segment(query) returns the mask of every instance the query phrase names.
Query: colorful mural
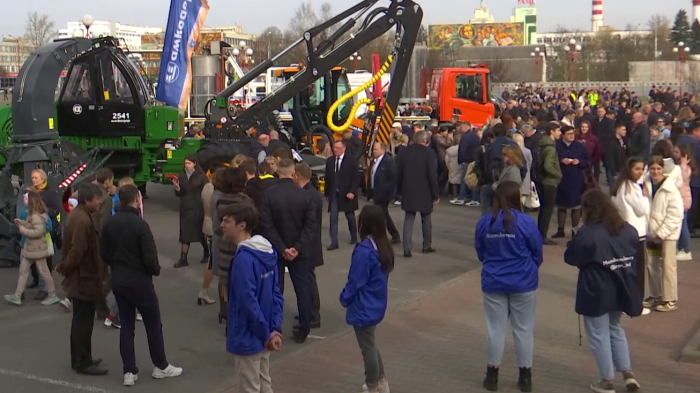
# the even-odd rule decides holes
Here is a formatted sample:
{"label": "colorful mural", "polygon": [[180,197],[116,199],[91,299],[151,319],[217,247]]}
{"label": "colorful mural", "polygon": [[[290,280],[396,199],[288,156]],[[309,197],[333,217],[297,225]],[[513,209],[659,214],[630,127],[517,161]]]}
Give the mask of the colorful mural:
{"label": "colorful mural", "polygon": [[486,24],[455,24],[429,25],[429,49],[444,49],[479,46],[503,46],[524,45],[525,41],[524,36],[524,28],[522,23],[490,23]]}

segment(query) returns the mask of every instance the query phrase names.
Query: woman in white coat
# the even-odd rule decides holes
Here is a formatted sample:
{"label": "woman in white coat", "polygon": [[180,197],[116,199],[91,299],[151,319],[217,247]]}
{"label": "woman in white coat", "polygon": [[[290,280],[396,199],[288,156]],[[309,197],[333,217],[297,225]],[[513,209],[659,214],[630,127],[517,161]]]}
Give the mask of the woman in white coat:
{"label": "woman in white coat", "polygon": [[650,261],[648,265],[649,289],[650,293],[648,298],[644,301],[644,306],[661,312],[677,310],[678,293],[677,288],[677,269],[676,250],[683,220],[683,201],[679,190],[671,179],[664,172],[664,159],[660,156],[651,156],[648,166],[650,176],[644,185],[647,195],[651,195],[651,209],[649,221],[647,240],[649,244]]}
{"label": "woman in white coat", "polygon": [[[619,174],[618,180],[615,184],[617,188],[612,190],[613,201],[620,213],[623,219],[631,225],[637,230],[639,238],[638,250],[635,262],[636,280],[638,289],[643,299],[645,292],[645,280],[647,264],[646,247],[646,239],[648,222],[650,210],[650,200],[647,196],[643,188],[643,175],[645,170],[643,161],[637,158],[633,157],[628,159],[625,166]],[[650,309],[645,307],[641,314],[646,315],[650,313]]]}

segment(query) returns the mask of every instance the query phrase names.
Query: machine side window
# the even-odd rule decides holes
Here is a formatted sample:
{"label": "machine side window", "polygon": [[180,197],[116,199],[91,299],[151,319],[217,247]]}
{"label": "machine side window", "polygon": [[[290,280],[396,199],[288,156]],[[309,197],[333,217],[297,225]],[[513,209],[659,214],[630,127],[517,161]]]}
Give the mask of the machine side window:
{"label": "machine side window", "polygon": [[90,74],[90,67],[88,62],[84,62],[82,63],[75,63],[71,69],[67,80],[67,84],[62,99],[63,102],[71,102],[80,101],[85,102],[93,100],[92,84]]}
{"label": "machine side window", "polygon": [[103,52],[99,57],[99,62],[102,81],[103,98],[107,102],[134,103],[134,99],[126,76],[121,71],[114,61],[110,57],[108,52]]}
{"label": "machine side window", "polygon": [[483,86],[481,78],[481,75],[471,75],[461,74],[456,77],[456,81],[455,85],[456,87],[455,97],[478,102],[483,102]]}
{"label": "machine side window", "polygon": [[[334,73],[334,79],[336,79],[337,87],[337,95],[336,100],[342,97],[350,91],[350,89],[348,81],[344,74],[340,73]],[[354,98],[349,100],[345,101],[338,107],[336,115],[338,119],[347,119],[350,113],[351,108],[354,104]]]}

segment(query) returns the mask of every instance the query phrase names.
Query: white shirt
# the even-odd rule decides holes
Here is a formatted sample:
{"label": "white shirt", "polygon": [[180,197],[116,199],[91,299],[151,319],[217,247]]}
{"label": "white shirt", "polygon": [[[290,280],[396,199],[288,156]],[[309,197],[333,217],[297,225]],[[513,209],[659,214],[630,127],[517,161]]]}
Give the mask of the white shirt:
{"label": "white shirt", "polygon": [[336,170],[336,173],[339,172],[341,167],[342,167],[342,163],[344,158],[344,152],[340,157],[336,156],[334,162],[334,170]]}
{"label": "white shirt", "polygon": [[384,157],[384,153],[383,155],[376,159],[376,160],[372,168],[371,175],[371,185],[373,189],[374,187],[374,179],[379,166],[381,163]]}

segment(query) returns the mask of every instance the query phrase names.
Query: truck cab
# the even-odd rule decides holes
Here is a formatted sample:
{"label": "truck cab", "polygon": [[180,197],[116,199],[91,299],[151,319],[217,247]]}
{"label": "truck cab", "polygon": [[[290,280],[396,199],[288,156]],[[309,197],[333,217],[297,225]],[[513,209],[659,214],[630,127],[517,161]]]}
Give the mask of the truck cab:
{"label": "truck cab", "polygon": [[431,76],[429,91],[429,101],[433,111],[433,116],[441,122],[449,122],[453,116],[458,116],[460,121],[467,121],[476,127],[480,127],[487,123],[489,119],[494,119],[496,112],[495,107],[490,98],[490,74],[488,68],[483,65],[475,65],[467,68],[448,68],[434,69]]}

